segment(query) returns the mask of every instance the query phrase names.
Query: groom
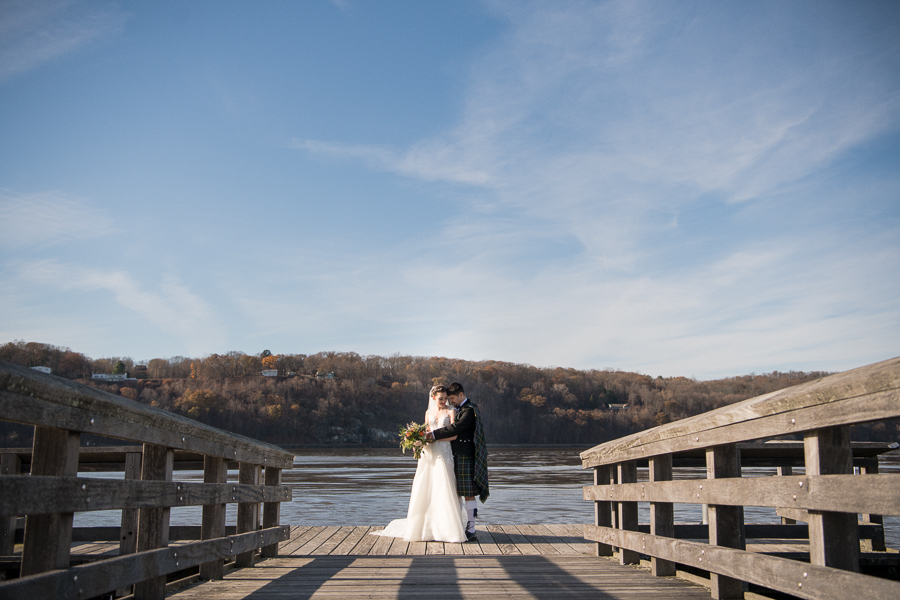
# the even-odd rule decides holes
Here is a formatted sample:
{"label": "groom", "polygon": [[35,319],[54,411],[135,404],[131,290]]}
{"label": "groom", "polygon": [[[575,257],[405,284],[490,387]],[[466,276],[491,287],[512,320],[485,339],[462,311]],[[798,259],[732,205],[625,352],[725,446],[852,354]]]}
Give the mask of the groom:
{"label": "groom", "polygon": [[466,398],[463,386],[457,382],[452,382],[448,388],[448,401],[457,408],[457,415],[454,423],[446,427],[438,429],[428,434],[429,439],[443,439],[456,436],[456,440],[451,440],[458,494],[465,498],[468,521],[466,528],[466,536],[469,541],[476,539],[475,524],[477,510],[476,496],[484,503],[489,495],[487,467],[487,452],[484,440],[483,429],[478,407]]}

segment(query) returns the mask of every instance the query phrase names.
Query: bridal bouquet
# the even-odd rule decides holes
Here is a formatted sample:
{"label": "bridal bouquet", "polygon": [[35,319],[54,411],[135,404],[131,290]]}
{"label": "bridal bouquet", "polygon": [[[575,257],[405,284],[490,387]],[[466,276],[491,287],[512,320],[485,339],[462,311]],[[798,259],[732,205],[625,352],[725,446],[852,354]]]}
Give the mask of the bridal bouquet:
{"label": "bridal bouquet", "polygon": [[427,440],[426,435],[427,429],[425,425],[412,422],[405,427],[401,427],[399,435],[401,440],[400,446],[404,453],[409,449],[413,450],[415,459],[420,459],[422,451],[428,443],[432,443],[432,440]]}

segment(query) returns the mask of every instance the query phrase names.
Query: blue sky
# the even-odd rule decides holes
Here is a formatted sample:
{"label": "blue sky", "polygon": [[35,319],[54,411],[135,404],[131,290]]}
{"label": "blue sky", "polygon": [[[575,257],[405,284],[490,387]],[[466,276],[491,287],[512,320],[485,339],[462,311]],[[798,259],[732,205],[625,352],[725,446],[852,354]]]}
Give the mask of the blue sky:
{"label": "blue sky", "polygon": [[843,370],[900,355],[900,4],[893,2],[536,2],[307,0],[294,2],[3,2],[0,6],[0,342],[22,339],[67,346],[92,356],[164,357],[228,352],[310,353],[326,350],[455,357],[708,378],[774,370]]}

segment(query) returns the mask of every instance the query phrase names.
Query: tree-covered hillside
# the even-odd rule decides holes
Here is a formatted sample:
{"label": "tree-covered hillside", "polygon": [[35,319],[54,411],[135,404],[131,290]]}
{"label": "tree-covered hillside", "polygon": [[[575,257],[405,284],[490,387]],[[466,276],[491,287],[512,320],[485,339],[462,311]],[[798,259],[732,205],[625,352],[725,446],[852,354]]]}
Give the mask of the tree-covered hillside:
{"label": "tree-covered hillside", "polygon": [[[468,361],[441,357],[391,356],[361,356],[355,353],[323,352],[311,355],[250,355],[239,352],[196,358],[153,359],[140,366],[127,357],[92,359],[68,349],[40,343],[17,341],[0,346],[0,359],[22,365],[50,367],[54,373],[140,402],[182,414],[217,427],[288,447],[309,444],[394,445],[398,427],[412,420],[422,422],[429,388],[436,383],[462,382],[470,398],[482,408],[489,444],[568,444],[588,447],[631,433],[821,377],[828,373],[777,372],[701,382],[683,377],[662,378],[621,371],[545,368],[495,361]],[[854,439],[900,440],[897,421],[861,426],[854,433]],[[29,445],[29,429],[0,423],[0,444],[7,446]],[[120,361],[132,379],[120,382],[92,382],[90,373],[113,373]],[[277,371],[277,377],[261,376],[263,370]]]}

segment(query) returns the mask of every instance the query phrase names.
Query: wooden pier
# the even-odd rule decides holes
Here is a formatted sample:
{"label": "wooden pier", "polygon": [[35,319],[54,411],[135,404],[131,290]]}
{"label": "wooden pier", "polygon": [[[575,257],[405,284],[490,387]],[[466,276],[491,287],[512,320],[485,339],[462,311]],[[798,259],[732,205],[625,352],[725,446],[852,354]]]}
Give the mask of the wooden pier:
{"label": "wooden pier", "polygon": [[[280,525],[280,503],[291,499],[291,489],[281,484],[281,470],[292,466],[292,455],[277,447],[208,427],[186,418],[46,374],[0,362],[0,418],[36,427],[33,449],[0,449],[0,574],[12,574],[0,587],[2,600],[122,598],[141,600],[181,599],[420,598],[431,600],[470,598],[597,598],[603,600],[778,598],[895,600],[900,597],[897,552],[885,547],[881,515],[900,515],[900,474],[878,474],[878,454],[889,448],[883,444],[851,444],[849,427],[854,423],[900,417],[900,358],[752,399],[601,445],[582,453],[583,466],[594,470],[596,485],[584,487],[584,499],[595,503],[594,525],[487,525],[479,528],[477,543],[412,542],[370,535],[375,527]],[[74,512],[120,509],[121,527],[73,528]],[[674,524],[673,503],[704,504],[709,523]],[[202,506],[202,521],[194,526],[168,527],[171,507]],[[745,505],[776,508],[781,523],[744,524],[743,510]],[[138,444],[98,450],[79,447],[82,432],[106,436]],[[204,483],[173,481],[172,472],[180,468],[204,470]],[[744,466],[777,466],[777,477],[741,477]],[[706,465],[707,478],[678,480],[674,469]],[[122,470],[124,478],[77,477],[79,472]],[[225,527],[225,505],[237,504],[237,525]],[[650,503],[651,523],[637,523],[639,502]],[[238,469],[238,482],[228,482],[227,468]],[[895,576],[874,576],[885,565]],[[803,441],[771,441],[788,435]]]}

